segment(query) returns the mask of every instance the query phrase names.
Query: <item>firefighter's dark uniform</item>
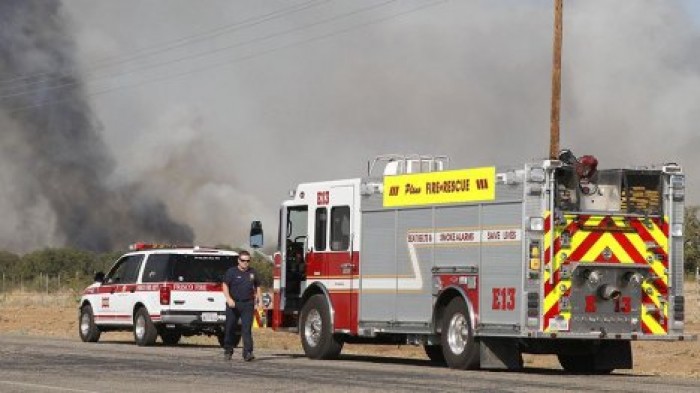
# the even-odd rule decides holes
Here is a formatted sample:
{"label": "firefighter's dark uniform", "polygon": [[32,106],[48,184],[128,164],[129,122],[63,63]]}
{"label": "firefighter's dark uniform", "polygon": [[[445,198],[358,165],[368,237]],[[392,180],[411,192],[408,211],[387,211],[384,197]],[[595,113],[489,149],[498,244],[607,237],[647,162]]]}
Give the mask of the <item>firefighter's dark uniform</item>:
{"label": "firefighter's dark uniform", "polygon": [[245,359],[253,354],[253,342],[251,330],[255,309],[255,297],[256,291],[260,284],[256,271],[252,267],[243,272],[237,267],[233,267],[228,269],[224,276],[223,282],[227,284],[229,288],[229,293],[235,302],[235,309],[226,305],[226,319],[224,345],[224,350],[226,354],[232,354],[234,347],[234,342],[235,328],[240,318],[241,321],[241,330],[243,342],[243,358]]}

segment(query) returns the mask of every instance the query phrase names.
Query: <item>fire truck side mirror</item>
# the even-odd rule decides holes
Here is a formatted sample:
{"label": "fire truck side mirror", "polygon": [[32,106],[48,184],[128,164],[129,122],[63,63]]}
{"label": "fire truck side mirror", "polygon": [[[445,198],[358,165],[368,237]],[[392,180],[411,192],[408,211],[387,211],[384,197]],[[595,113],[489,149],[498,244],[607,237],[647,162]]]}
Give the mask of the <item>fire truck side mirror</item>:
{"label": "fire truck side mirror", "polygon": [[268,293],[266,292],[262,294],[262,301],[263,305],[265,308],[269,308],[272,303],[272,296]]}
{"label": "fire truck side mirror", "polygon": [[264,242],[263,230],[261,221],[252,221],[250,231],[250,238],[249,242],[251,248],[257,249],[262,247]]}

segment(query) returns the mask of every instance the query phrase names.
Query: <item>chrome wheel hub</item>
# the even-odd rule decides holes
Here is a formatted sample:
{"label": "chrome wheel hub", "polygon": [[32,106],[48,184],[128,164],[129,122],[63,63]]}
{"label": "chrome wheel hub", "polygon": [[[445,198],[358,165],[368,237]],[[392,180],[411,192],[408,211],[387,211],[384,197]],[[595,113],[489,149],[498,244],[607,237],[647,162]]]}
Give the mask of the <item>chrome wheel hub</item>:
{"label": "chrome wheel hub", "polygon": [[447,339],[450,350],[453,354],[458,355],[462,354],[466,348],[469,333],[468,322],[463,314],[455,314],[451,319],[448,328],[447,335]]}
{"label": "chrome wheel hub", "polygon": [[80,322],[80,328],[81,334],[86,337],[88,333],[90,328],[90,317],[88,313],[84,313],[81,315]]}
{"label": "chrome wheel hub", "polygon": [[143,338],[143,337],[145,333],[145,320],[142,316],[138,316],[136,320],[135,327],[134,329],[136,337],[140,338],[139,339]]}
{"label": "chrome wheel hub", "polygon": [[310,346],[315,347],[319,344],[321,334],[322,326],[322,320],[320,314],[317,309],[312,309],[308,314],[305,321],[304,328],[304,332],[305,340]]}

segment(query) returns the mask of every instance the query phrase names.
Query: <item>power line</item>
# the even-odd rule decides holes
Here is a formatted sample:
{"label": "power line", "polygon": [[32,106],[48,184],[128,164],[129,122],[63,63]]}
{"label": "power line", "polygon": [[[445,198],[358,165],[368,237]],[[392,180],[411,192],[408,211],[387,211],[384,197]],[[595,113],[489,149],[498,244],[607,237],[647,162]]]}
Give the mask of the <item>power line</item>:
{"label": "power line", "polygon": [[[180,73],[143,81],[137,84],[125,85],[95,91],[85,94],[88,97],[95,96],[119,90],[127,89],[177,78],[207,70],[245,61],[272,53],[313,42],[319,41],[349,32],[364,27],[377,24],[425,9],[430,8],[445,3],[450,0],[438,0],[398,13],[363,23],[315,37],[293,43],[288,45],[284,45],[254,54],[240,57],[229,61],[217,63]],[[15,108],[7,113],[14,113],[19,112],[53,103],[66,101],[68,100],[57,100],[49,99],[36,104]]]}
{"label": "power line", "polygon": [[[188,60],[202,57],[232,49],[267,40],[327,23],[382,7],[399,0],[386,0],[383,2],[379,3],[317,21],[312,23],[275,33],[230,45],[185,56],[142,66],[131,70],[101,76],[92,80],[88,79],[87,82],[94,82],[103,79],[112,78],[131,74],[135,72],[156,68],[163,66],[182,62]],[[31,94],[39,91],[44,92],[78,84],[77,80],[39,89],[32,89],[25,91],[0,95],[0,100],[8,98]]]}
{"label": "power line", "polygon": [[[271,12],[263,15],[253,17],[233,24],[221,26],[195,35],[183,37],[175,40],[138,49],[126,56],[97,60],[94,65],[87,67],[94,70],[108,67],[138,59],[145,58],[185,46],[190,44],[199,42],[233,32],[258,25],[271,20],[286,16],[332,1],[333,0],[312,0],[307,2]],[[63,71],[38,73],[29,75],[21,75],[8,79],[0,81],[0,84],[10,84],[15,81],[20,81],[26,79],[32,79],[44,76],[50,76],[54,78],[69,76],[77,70],[77,66]],[[43,81],[34,81],[33,84],[41,83]]]}

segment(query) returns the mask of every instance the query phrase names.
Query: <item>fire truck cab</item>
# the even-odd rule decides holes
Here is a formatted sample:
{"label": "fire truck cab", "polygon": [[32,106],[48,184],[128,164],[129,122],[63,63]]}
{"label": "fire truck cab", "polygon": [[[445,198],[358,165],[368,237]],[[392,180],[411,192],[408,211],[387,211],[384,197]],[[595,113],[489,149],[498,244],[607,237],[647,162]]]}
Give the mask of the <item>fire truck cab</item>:
{"label": "fire truck cab", "polygon": [[447,171],[449,160],[443,156],[380,156],[371,163],[368,177],[300,184],[280,209],[279,249],[274,258],[273,329],[298,331],[306,355],[317,360],[338,356],[344,343],[405,343],[423,345],[430,360],[460,369],[478,368],[521,369],[523,353],[557,354],[564,370],[607,373],[617,368],[632,368],[631,340],[679,340],[695,338],[684,334],[683,251],[684,174],[677,164],[648,168],[597,170],[597,160],[591,156],[577,158],[565,150],[559,160],[544,160],[513,168],[485,167]]}

